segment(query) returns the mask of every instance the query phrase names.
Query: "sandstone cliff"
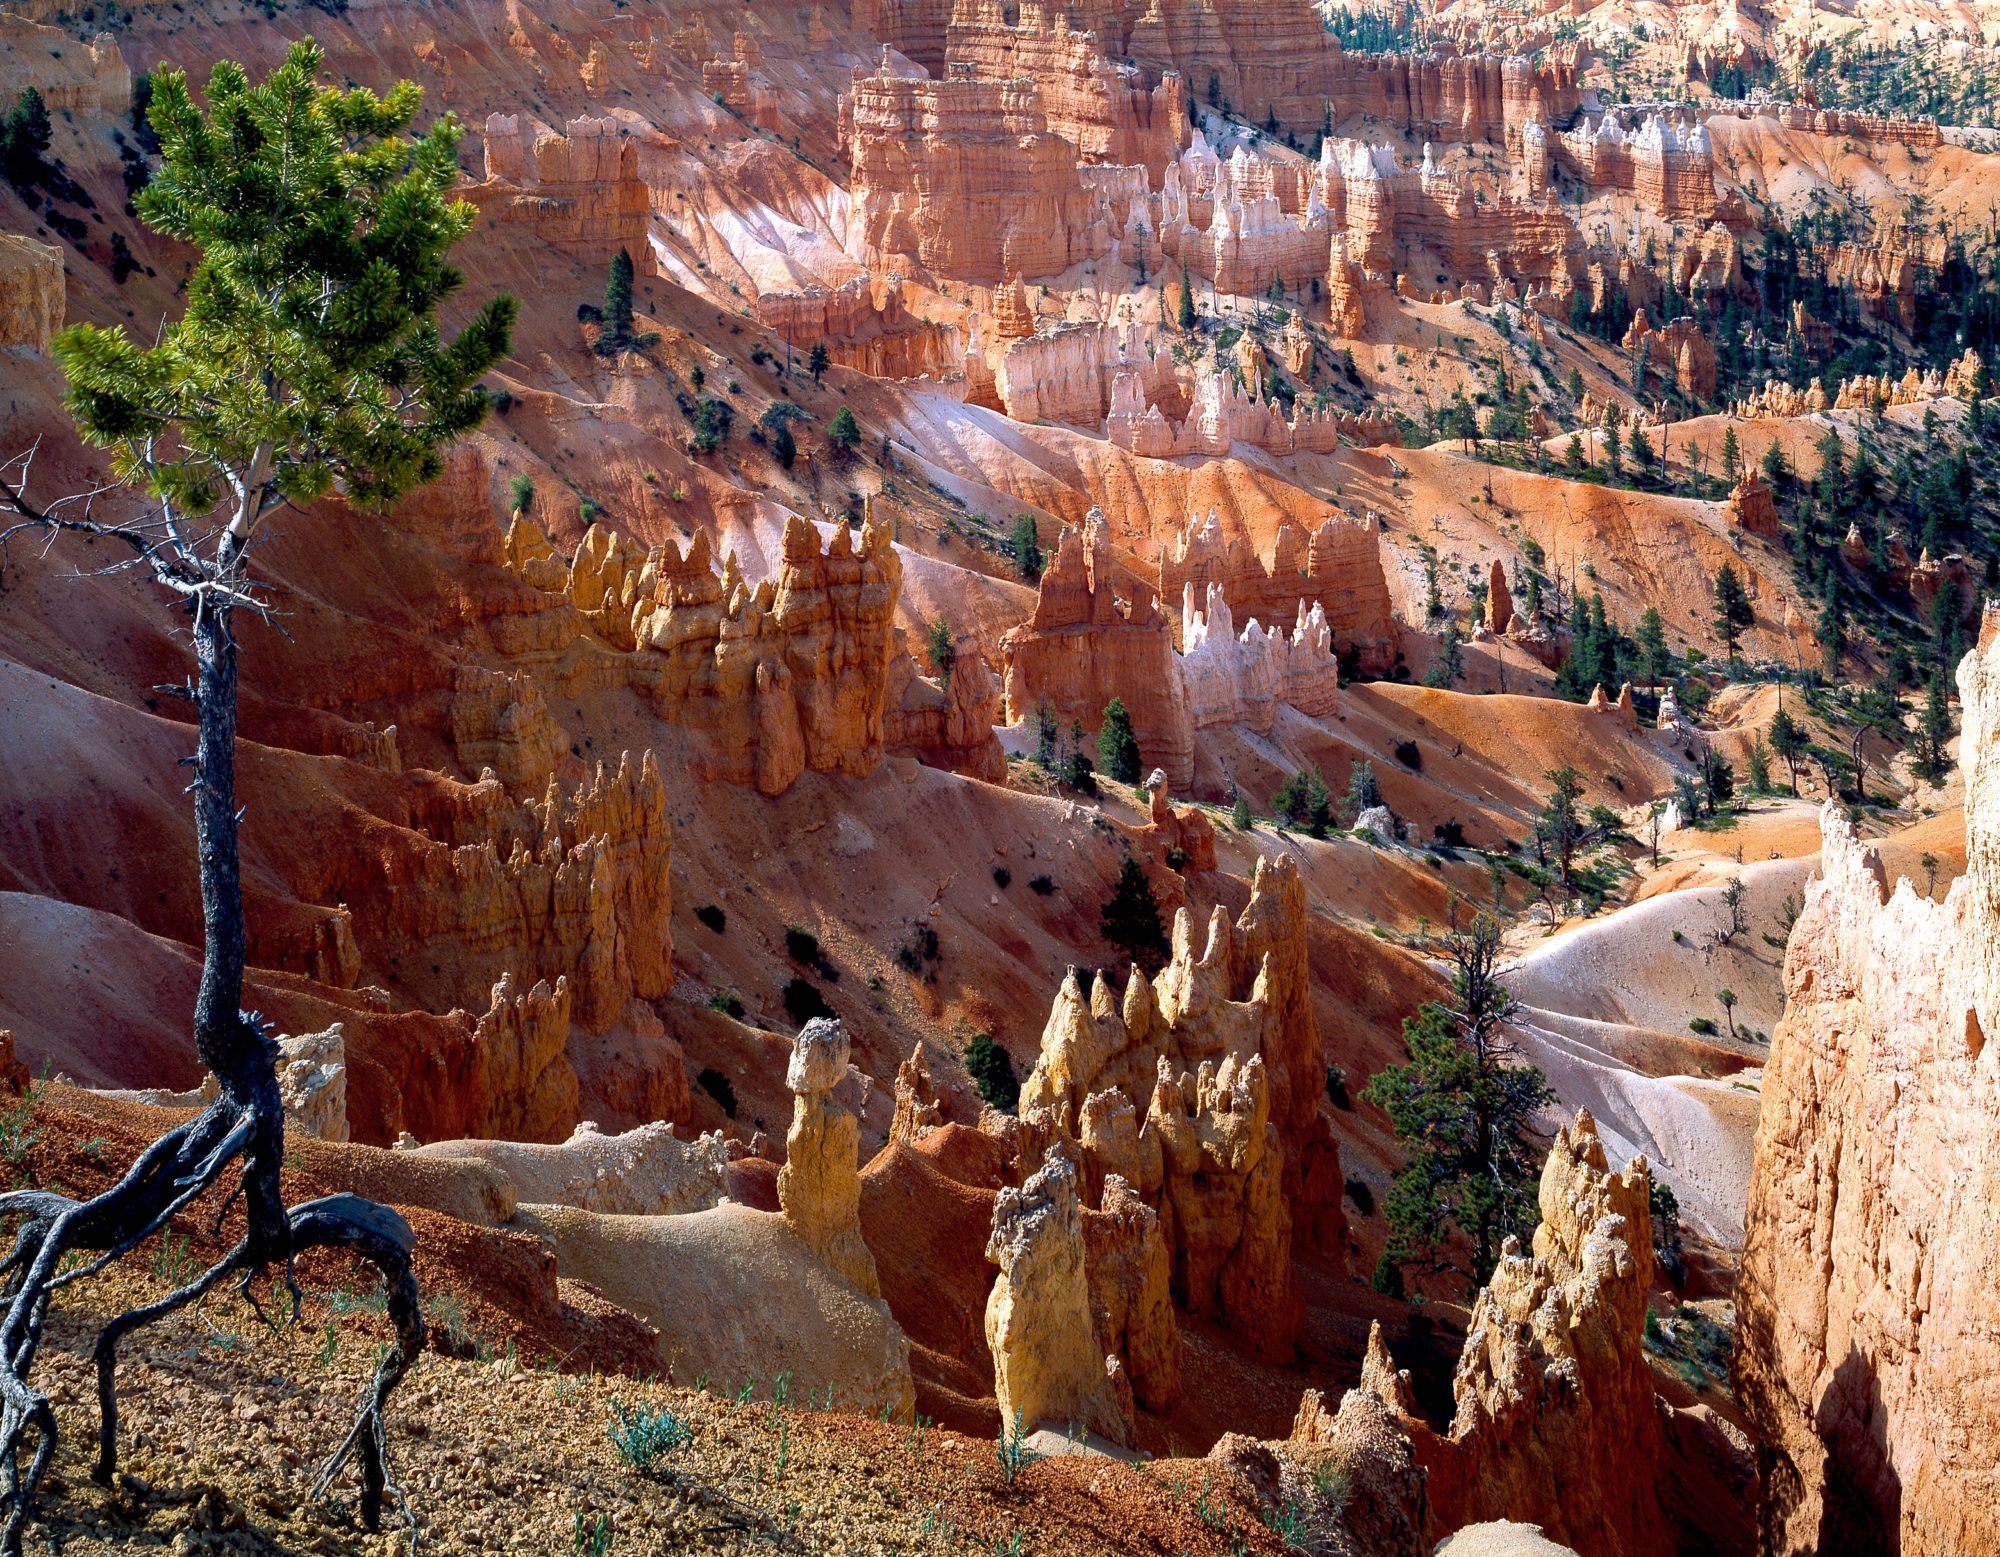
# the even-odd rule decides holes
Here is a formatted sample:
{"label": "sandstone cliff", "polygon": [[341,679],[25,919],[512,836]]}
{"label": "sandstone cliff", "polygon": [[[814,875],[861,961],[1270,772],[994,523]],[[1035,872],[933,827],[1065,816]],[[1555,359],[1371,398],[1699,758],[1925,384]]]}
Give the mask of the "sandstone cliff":
{"label": "sandstone cliff", "polygon": [[61,250],[23,235],[0,233],[0,347],[20,347],[46,356],[53,334],[63,326],[65,305]]}
{"label": "sandstone cliff", "polygon": [[1992,1120],[2000,1109],[2000,1058],[1989,1044],[1999,997],[2000,765],[1993,748],[2000,689],[1999,618],[1989,611],[1979,647],[1960,664],[1969,871],[1935,904],[1901,881],[1892,894],[1879,859],[1835,807],[1822,814],[1822,877],[1811,884],[1786,956],[1787,1010],[1775,1034],[1765,1078],[1739,1291],[1738,1393],[1762,1441],[1766,1483],[1763,1530],[1767,1551],[1899,1550],[1906,1554],[1974,1553],[2000,1547],[2000,1424],[1992,1384],[2000,1359],[1990,1324],[2000,1293],[1991,1237],[2000,1199]]}

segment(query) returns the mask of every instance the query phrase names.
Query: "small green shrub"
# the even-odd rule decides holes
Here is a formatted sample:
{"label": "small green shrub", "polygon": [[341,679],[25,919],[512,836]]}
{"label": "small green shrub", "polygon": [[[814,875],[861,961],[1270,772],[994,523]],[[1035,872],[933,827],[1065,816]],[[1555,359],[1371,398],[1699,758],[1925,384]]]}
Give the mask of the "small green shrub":
{"label": "small green shrub", "polygon": [[615,1449],[631,1468],[642,1471],[651,1468],[656,1461],[688,1445],[694,1439],[693,1431],[665,1407],[650,1411],[642,1405],[630,1408],[615,1400],[610,1403],[608,1433]]}
{"label": "small green shrub", "polygon": [[1326,1068],[1325,1084],[1327,1098],[1343,1111],[1352,1111],[1352,1102],[1346,1086],[1343,1067],[1329,1063]]}
{"label": "small green shrub", "polygon": [[1030,888],[1038,895],[1047,897],[1056,891],[1055,885],[1050,877],[1046,875],[1039,875],[1030,879]]}
{"label": "small green shrub", "polygon": [[1366,1182],[1356,1179],[1350,1179],[1345,1182],[1344,1190],[1347,1196],[1355,1205],[1365,1218],[1374,1215],[1374,1199],[1371,1187]]}
{"label": "small green shrub", "polygon": [[992,872],[992,878],[999,889],[1004,890],[1011,884],[1011,873],[1006,866],[995,866]]}
{"label": "small green shrub", "polygon": [[745,1011],[745,1005],[739,994],[732,990],[713,993],[706,1004],[708,1009],[738,1020],[743,1018]]}
{"label": "small green shrub", "polygon": [[725,932],[727,920],[726,912],[717,905],[709,904],[695,910],[695,916],[698,921],[714,933],[719,935]]}
{"label": "small green shrub", "polygon": [[727,1077],[718,1070],[711,1067],[700,1070],[695,1083],[722,1108],[726,1116],[733,1119],[737,1112],[737,1100],[731,1083]]}
{"label": "small green shrub", "polygon": [[803,977],[794,977],[786,986],[782,996],[784,1008],[795,1024],[802,1027],[806,1022],[816,1017],[835,1018],[837,1014],[824,997],[818,988]]}
{"label": "small green shrub", "polygon": [[968,1073],[983,1099],[1001,1113],[1013,1113],[1018,1106],[1021,1087],[1008,1052],[994,1041],[990,1034],[981,1033],[966,1042],[964,1061]]}
{"label": "small green shrub", "polygon": [[816,964],[820,956],[820,946],[816,936],[811,932],[797,925],[787,925],[785,932],[785,941],[787,953],[793,960],[809,966]]}
{"label": "small green shrub", "polygon": [[517,474],[511,480],[509,489],[510,509],[526,513],[531,507],[536,492],[532,481],[526,474]]}
{"label": "small green shrub", "polygon": [[1713,1035],[1717,1030],[1711,1019],[1699,1016],[1689,1020],[1688,1027],[1697,1034],[1706,1035]]}

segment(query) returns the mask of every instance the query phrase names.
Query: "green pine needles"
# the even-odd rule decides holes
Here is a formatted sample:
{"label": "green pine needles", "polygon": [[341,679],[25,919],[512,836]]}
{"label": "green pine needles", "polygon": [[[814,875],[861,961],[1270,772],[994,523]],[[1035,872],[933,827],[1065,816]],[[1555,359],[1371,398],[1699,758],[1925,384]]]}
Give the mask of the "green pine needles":
{"label": "green pine needles", "polygon": [[147,224],[202,251],[188,282],[186,315],[143,349],[119,327],[72,326],[57,338],[54,351],[70,378],[69,408],[87,439],[111,450],[119,479],[162,499],[173,516],[223,518],[239,549],[261,515],[284,501],[311,502],[337,485],[356,503],[386,503],[441,473],[440,447],[480,424],[489,402],[476,380],[504,354],[518,306],[511,297],[494,298],[452,342],[443,341],[433,314],[464,279],[446,258],[476,220],[472,205],[446,198],[457,179],[458,123],[447,113],[418,140],[404,138],[423,100],[415,85],[401,81],[386,95],[318,86],[322,52],[307,38],[261,86],[251,86],[240,64],[218,62],[208,81],[209,114],[194,104],[183,71],[156,72],[149,117],[161,140],[163,166],[134,202]]}
{"label": "green pine needles", "polygon": [[1502,948],[1499,926],[1491,916],[1480,914],[1467,932],[1450,937],[1444,949],[1455,966],[1450,1003],[1428,1002],[1402,1026],[1410,1063],[1388,1067],[1372,1079],[1362,1097],[1384,1108],[1409,1157],[1392,1185],[1385,1207],[1390,1236],[1376,1280],[1378,1291],[1400,1289],[1405,1266],[1433,1272],[1455,1271],[1475,1287],[1490,1278],[1506,1235],[1530,1239],[1538,1217],[1537,1189],[1541,1153],[1527,1133],[1532,1114],[1553,1096],[1540,1069],[1521,1062],[1503,1032],[1515,1002],[1496,972]]}

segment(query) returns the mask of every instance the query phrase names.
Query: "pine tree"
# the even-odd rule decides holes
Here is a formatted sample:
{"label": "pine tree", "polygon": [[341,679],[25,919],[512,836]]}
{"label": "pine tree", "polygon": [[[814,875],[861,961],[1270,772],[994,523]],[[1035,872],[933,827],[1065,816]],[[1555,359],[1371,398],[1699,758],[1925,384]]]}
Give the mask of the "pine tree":
{"label": "pine tree", "polygon": [[814,343],[809,353],[808,366],[815,385],[818,385],[824,372],[830,364],[830,355],[824,341]]}
{"label": "pine tree", "polygon": [[1011,547],[1016,565],[1024,579],[1030,582],[1039,582],[1046,562],[1039,542],[1036,522],[1032,514],[1022,513],[1017,515],[1011,534]]}
{"label": "pine tree", "polygon": [[1061,766],[1061,780],[1071,788],[1085,794],[1097,794],[1094,766],[1084,749],[1086,734],[1079,718],[1073,721],[1070,737],[1070,751]]}
{"label": "pine tree", "polygon": [[[380,1271],[391,1330],[347,1441],[359,1456],[362,1526],[377,1529],[384,1499],[384,1405],[423,1345],[412,1229],[391,1209],[346,1194],[287,1209],[281,1191],[286,1126],[267,1023],[245,1008],[246,939],[236,786],[240,612],[267,615],[270,597],[250,569],[266,516],[339,492],[357,512],[347,536],[358,547],[383,529],[391,502],[442,472],[442,451],[478,427],[490,405],[478,379],[506,354],[517,307],[511,298],[492,299],[449,339],[436,320],[464,279],[447,256],[475,225],[475,208],[457,200],[459,125],[445,113],[417,140],[406,139],[423,94],[405,81],[379,99],[371,90],[320,88],[323,53],[303,39],[259,87],[232,61],[213,67],[202,111],[178,69],[154,74],[150,119],[160,134],[162,166],[133,203],[148,225],[194,252],[183,314],[134,340],[123,329],[76,325],[57,336],[53,351],[69,379],[68,407],[84,440],[108,451],[115,476],[146,500],[130,522],[106,523],[86,509],[41,514],[9,488],[0,497],[29,524],[87,534],[134,553],[133,562],[186,611],[193,673],[177,695],[192,703],[198,738],[190,776],[205,949],[192,1020],[195,1055],[216,1079],[217,1096],[193,1118],[165,1129],[134,1168],[86,1203],[45,1192],[49,1205],[19,1229],[3,1327],[13,1339],[0,1361],[0,1383],[9,1402],[37,1401],[29,1382],[55,1277],[76,1249],[123,1251],[158,1227],[233,1171],[242,1235],[195,1286],[113,1321],[113,1338],[228,1280],[242,1288],[315,1248],[343,1249]],[[0,1454],[10,1466],[12,1551],[56,1446],[55,1420],[22,1406],[0,1425]],[[116,1480],[115,1444],[107,1442],[102,1474]],[[107,1419],[115,1419],[109,1374],[100,1380]],[[24,1460],[24,1432],[40,1436],[41,1453]]]}
{"label": "pine tree", "polygon": [[[1385,1202],[1390,1239],[1374,1284],[1383,1291],[1400,1286],[1402,1265],[1418,1265],[1428,1272],[1455,1271],[1474,1287],[1490,1277],[1506,1236],[1530,1238],[1537,1219],[1540,1148],[1530,1133],[1532,1116],[1553,1097],[1541,1070],[1523,1063],[1504,1033],[1515,1002],[1497,972],[1503,949],[1498,922],[1482,912],[1467,932],[1451,936],[1444,949],[1455,966],[1450,1003],[1427,1002],[1402,1027],[1409,1063],[1388,1067],[1373,1078],[1361,1096],[1384,1109],[1408,1154]],[[1460,1264],[1454,1231],[1464,1234],[1471,1260]]]}
{"label": "pine tree", "polygon": [[1104,940],[1125,953],[1149,977],[1164,965],[1170,952],[1154,892],[1143,868],[1128,853],[1111,896],[1101,908],[1100,929]]}
{"label": "pine tree", "polygon": [[1578,435],[1572,433],[1566,440],[1563,457],[1564,469],[1573,477],[1580,477],[1584,470],[1585,463]]}
{"label": "pine tree", "polygon": [[1585,395],[1585,385],[1579,369],[1573,365],[1568,377],[1567,388],[1570,399],[1575,403],[1580,404]]}
{"label": "pine tree", "polygon": [[1252,813],[1247,797],[1239,790],[1234,790],[1231,813],[1231,825],[1238,831],[1250,831],[1254,825]]}
{"label": "pine tree", "polygon": [[1285,287],[1280,273],[1275,267],[1272,278],[1267,291],[1267,300],[1274,302],[1282,302],[1285,296]]}
{"label": "pine tree", "polygon": [[1181,267],[1180,288],[1176,314],[1176,325],[1183,333],[1193,328],[1196,320],[1190,275],[1184,258]]}
{"label": "pine tree", "polygon": [[1615,481],[1620,474],[1622,465],[1620,444],[1621,436],[1618,422],[1614,419],[1607,423],[1604,430],[1605,469],[1607,479]]}
{"label": "pine tree", "polygon": [[1791,794],[1797,796],[1797,769],[1799,760],[1805,753],[1809,745],[1808,731],[1781,706],[1773,717],[1769,732],[1771,749],[1787,761]]}
{"label": "pine tree", "polygon": [[39,181],[49,170],[45,155],[51,144],[52,128],[45,102],[38,89],[30,85],[21,94],[0,132],[0,161],[4,161],[6,178],[19,189],[25,189]]}
{"label": "pine tree", "polygon": [[1456,621],[1446,623],[1436,653],[1424,679],[1425,686],[1442,689],[1449,688],[1463,672],[1463,653],[1461,636]]}
{"label": "pine tree", "polygon": [[1942,787],[1942,776],[1947,769],[1946,746],[1953,732],[1948,703],[1945,671],[1941,667],[1934,670],[1928,686],[1925,705],[1919,721],[1917,748],[1917,771],[1938,787]]}
{"label": "pine tree", "polygon": [[1725,561],[1717,573],[1715,584],[1715,614],[1712,625],[1718,637],[1722,639],[1726,647],[1728,660],[1733,664],[1738,659],[1738,647],[1742,631],[1754,624],[1754,613],[1739,576],[1731,563]]}
{"label": "pine tree", "polygon": [[830,447],[843,456],[851,454],[860,441],[860,428],[850,408],[844,405],[839,408],[828,428],[827,441]]}
{"label": "pine tree", "polygon": [[788,422],[780,421],[772,436],[771,443],[772,452],[782,467],[787,470],[791,469],[795,462],[797,451],[796,439],[790,430]]}
{"label": "pine tree", "polygon": [[1559,871],[1565,887],[1570,883],[1573,859],[1582,838],[1582,824],[1577,805],[1583,793],[1582,774],[1572,766],[1566,765],[1542,775],[1551,785],[1550,797],[1537,823],[1537,831],[1555,851]]}
{"label": "pine tree", "polygon": [[1352,766],[1348,790],[1341,810],[1351,821],[1357,819],[1361,812],[1384,804],[1381,786],[1370,761],[1364,759]]}
{"label": "pine tree", "polygon": [[1740,479],[1742,471],[1741,452],[1735,429],[1732,423],[1726,426],[1721,448],[1721,468],[1725,483],[1733,488]]}
{"label": "pine tree", "polygon": [[1640,658],[1640,664],[1649,687],[1657,687],[1671,667],[1672,659],[1665,638],[1662,618],[1657,608],[1649,606],[1640,621],[1636,637]]}
{"label": "pine tree", "polygon": [[1960,620],[1960,598],[1956,583],[1948,578],[1943,581],[1931,603],[1929,614],[1933,641],[1934,665],[1948,673],[1954,670],[1960,654],[1961,639]]}
{"label": "pine tree", "polygon": [[1053,706],[1045,695],[1037,705],[1034,713],[1036,736],[1035,762],[1045,771],[1053,774],[1057,768],[1059,740],[1059,726]]}
{"label": "pine tree", "polygon": [[1769,752],[1760,733],[1754,737],[1748,760],[1747,778],[1748,788],[1755,794],[1766,794],[1770,788],[1769,763]]}
{"label": "pine tree", "polygon": [[1643,426],[1635,424],[1630,434],[1629,445],[1630,454],[1639,475],[1643,476],[1647,474],[1654,457],[1654,452]]}
{"label": "pine tree", "polygon": [[956,655],[955,636],[946,618],[941,614],[931,622],[926,639],[926,651],[930,664],[938,676],[941,689],[948,691]]}
{"label": "pine tree", "polygon": [[1136,783],[1141,775],[1141,754],[1134,735],[1129,714],[1121,699],[1114,697],[1103,710],[1103,719],[1097,739],[1099,769],[1117,783]]}
{"label": "pine tree", "polygon": [[629,252],[622,247],[611,259],[605,295],[606,337],[615,347],[623,347],[633,340],[633,284],[634,268]]}
{"label": "pine tree", "polygon": [[1827,674],[1831,677],[1837,675],[1845,646],[1847,621],[1842,590],[1837,574],[1829,573],[1821,610],[1816,624],[1815,635],[1825,657]]}

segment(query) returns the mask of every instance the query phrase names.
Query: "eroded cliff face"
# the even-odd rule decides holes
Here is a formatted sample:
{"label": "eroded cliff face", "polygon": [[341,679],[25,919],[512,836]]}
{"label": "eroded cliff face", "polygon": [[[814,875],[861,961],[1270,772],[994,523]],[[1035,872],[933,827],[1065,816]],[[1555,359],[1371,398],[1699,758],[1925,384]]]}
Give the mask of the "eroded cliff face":
{"label": "eroded cliff face", "polygon": [[2000,618],[1989,608],[1979,647],[1960,664],[1969,871],[1936,903],[1901,880],[1891,893],[1880,861],[1833,806],[1822,815],[1822,875],[1810,885],[1786,955],[1787,1006],[1765,1075],[1738,1299],[1737,1391],[1764,1445],[1764,1547],[1775,1554],[1898,1549],[1907,1556],[2000,1550],[2000,1345],[1992,1320],[2000,1299],[1993,1230],[2000,1215],[2000,1057],[1988,1043],[2000,1006],[2000,757],[1993,748],[2000,716]]}
{"label": "eroded cliff face", "polygon": [[1130,587],[1127,601],[1116,598],[1108,530],[1101,512],[1094,512],[1082,530],[1066,529],[1043,576],[1033,618],[1003,636],[1004,678],[1009,716],[1018,723],[1046,700],[1063,723],[1079,719],[1087,731],[1100,726],[1105,706],[1116,696],[1125,702],[1144,763],[1164,769],[1170,786],[1184,791],[1193,779],[1192,731],[1185,692],[1174,659],[1173,630],[1148,587]]}

